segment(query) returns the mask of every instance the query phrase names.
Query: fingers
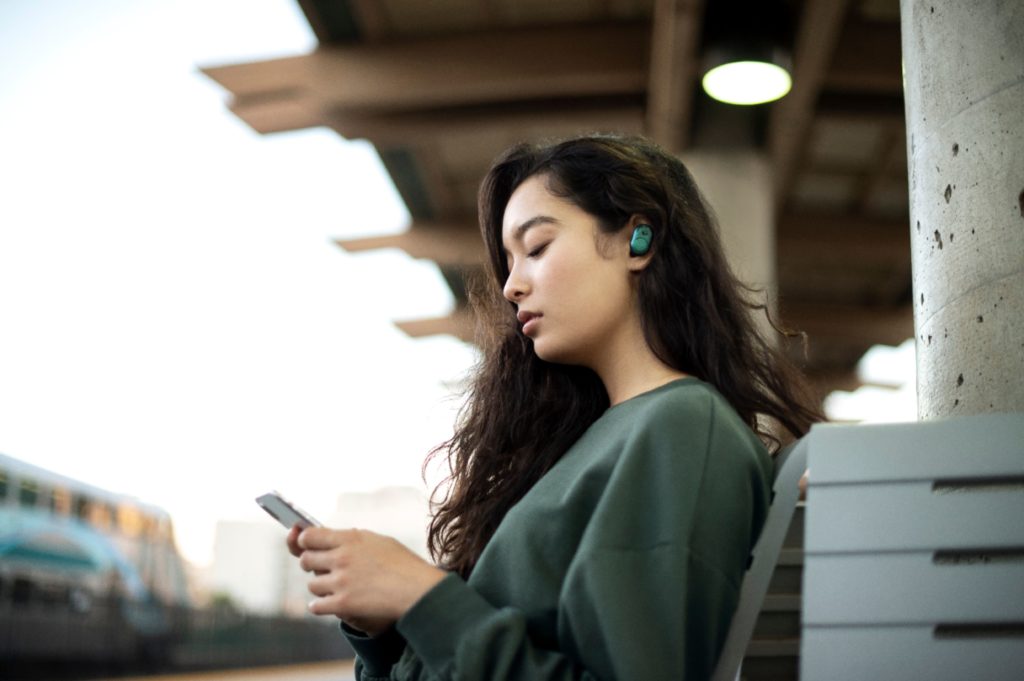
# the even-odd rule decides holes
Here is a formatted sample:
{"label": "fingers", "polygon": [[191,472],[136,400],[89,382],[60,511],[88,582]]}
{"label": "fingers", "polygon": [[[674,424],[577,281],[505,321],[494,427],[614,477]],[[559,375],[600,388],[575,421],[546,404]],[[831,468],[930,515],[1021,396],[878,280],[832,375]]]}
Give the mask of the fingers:
{"label": "fingers", "polygon": [[302,553],[300,557],[299,564],[304,571],[319,574],[325,573],[336,567],[341,567],[345,564],[342,556],[340,550],[326,551],[307,550]]}
{"label": "fingers", "polygon": [[333,594],[339,589],[335,579],[328,575],[315,577],[310,579],[307,587],[308,591],[314,595],[322,598]]}
{"label": "fingers", "polygon": [[321,527],[310,527],[302,531],[298,536],[297,544],[300,548],[306,550],[320,550],[331,549],[355,538],[357,534],[357,530],[337,530]]}
{"label": "fingers", "polygon": [[348,599],[339,594],[328,594],[310,601],[308,608],[312,615],[334,615],[346,622],[351,626],[372,636],[380,634],[394,624],[395,619],[384,617],[370,617],[360,616],[353,611]]}
{"label": "fingers", "polygon": [[286,539],[287,546],[289,551],[293,556],[298,557],[302,555],[302,549],[297,542],[302,528],[296,524],[290,529]]}
{"label": "fingers", "polygon": [[359,530],[336,530],[316,527],[304,529],[295,524],[290,530],[287,537],[288,548],[292,555],[300,558],[300,566],[304,571],[322,575],[343,564],[344,549],[351,541],[359,536]]}
{"label": "fingers", "polygon": [[308,581],[308,590],[315,598],[309,605],[309,611],[316,615],[332,614],[368,632],[379,632],[392,625],[409,607],[446,574],[428,564],[394,539],[365,530],[334,530],[326,528],[308,528],[297,534],[288,533],[300,553],[299,562],[301,569],[316,574]]}
{"label": "fingers", "polygon": [[[311,601],[308,607],[309,611],[315,615],[320,615],[333,614],[342,618],[342,610],[343,600],[340,596],[332,594],[326,594]],[[312,585],[310,589],[312,592]]]}

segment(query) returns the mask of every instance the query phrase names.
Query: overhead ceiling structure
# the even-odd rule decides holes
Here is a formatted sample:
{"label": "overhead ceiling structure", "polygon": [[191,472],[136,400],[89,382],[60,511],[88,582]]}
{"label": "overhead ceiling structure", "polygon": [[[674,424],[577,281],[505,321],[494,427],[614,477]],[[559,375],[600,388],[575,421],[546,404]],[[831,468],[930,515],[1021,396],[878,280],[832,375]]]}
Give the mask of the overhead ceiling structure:
{"label": "overhead ceiling structure", "polygon": [[[755,147],[770,159],[774,186],[779,304],[783,325],[808,333],[809,347],[792,349],[821,392],[856,386],[855,364],[869,346],[880,343],[896,345],[913,334],[905,128],[903,110],[898,0],[825,0],[744,2],[739,0],[302,0],[298,1],[321,45],[309,55],[203,69],[231,93],[230,110],[261,134],[326,125],[345,137],[372,141],[413,218],[410,230],[400,235],[338,242],[350,252],[392,246],[438,263],[460,304],[450,317],[399,323],[412,336],[449,333],[471,341],[474,329],[466,305],[465,278],[481,264],[483,253],[475,218],[477,185],[495,155],[514,142],[599,131],[645,134],[673,152]],[[793,90],[776,103],[744,108],[716,103],[699,90],[701,58],[710,42],[746,19],[773,31],[792,46]],[[770,7],[770,14],[752,15],[755,7]]]}

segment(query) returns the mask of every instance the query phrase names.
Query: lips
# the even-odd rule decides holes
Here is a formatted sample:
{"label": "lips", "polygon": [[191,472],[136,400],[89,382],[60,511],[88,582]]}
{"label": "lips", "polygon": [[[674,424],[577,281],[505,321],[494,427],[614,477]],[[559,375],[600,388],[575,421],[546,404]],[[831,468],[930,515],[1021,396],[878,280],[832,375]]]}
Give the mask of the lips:
{"label": "lips", "polygon": [[517,315],[517,319],[522,325],[522,330],[525,335],[530,335],[531,331],[536,328],[540,318],[541,318],[543,314],[526,311],[520,311]]}

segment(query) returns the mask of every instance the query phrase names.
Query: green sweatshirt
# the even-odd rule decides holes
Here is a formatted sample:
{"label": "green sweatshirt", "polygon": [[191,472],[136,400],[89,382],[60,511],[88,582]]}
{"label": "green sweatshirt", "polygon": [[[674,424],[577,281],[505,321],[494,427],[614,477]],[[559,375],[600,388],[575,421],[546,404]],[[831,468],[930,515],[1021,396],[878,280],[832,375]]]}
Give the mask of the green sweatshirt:
{"label": "green sweatshirt", "polygon": [[472,681],[572,679],[673,680],[707,679],[711,674],[738,601],[740,583],[769,504],[772,461],[760,441],[712,386],[694,378],[682,378],[609,408],[507,514],[483,552],[467,582],[450,573],[407,612],[389,632],[372,639],[343,628],[358,655],[356,677],[362,681],[448,679]]}

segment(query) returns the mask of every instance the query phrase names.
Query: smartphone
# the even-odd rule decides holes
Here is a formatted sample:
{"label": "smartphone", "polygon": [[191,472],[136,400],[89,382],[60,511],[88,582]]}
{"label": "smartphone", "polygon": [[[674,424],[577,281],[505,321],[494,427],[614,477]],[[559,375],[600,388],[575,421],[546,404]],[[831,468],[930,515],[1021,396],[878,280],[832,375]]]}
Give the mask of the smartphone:
{"label": "smartphone", "polygon": [[256,498],[256,502],[270,515],[288,529],[297,524],[303,529],[314,526],[319,527],[323,525],[309,514],[285,498],[276,491],[272,491]]}

